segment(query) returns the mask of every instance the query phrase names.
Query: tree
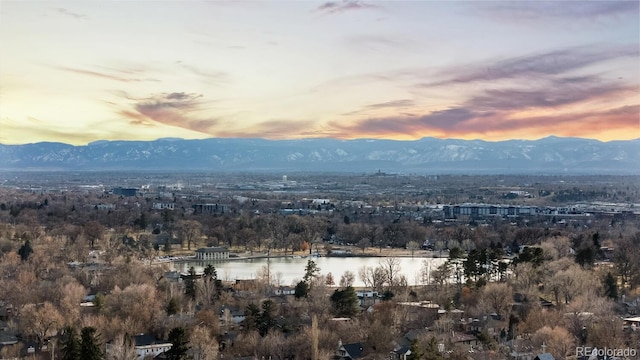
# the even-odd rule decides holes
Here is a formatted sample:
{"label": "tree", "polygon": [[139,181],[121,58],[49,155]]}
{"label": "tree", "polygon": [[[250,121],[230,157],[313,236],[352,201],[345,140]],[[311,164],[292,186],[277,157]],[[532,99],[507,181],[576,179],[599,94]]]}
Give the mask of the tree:
{"label": "tree", "polygon": [[342,290],[336,289],[332,295],[330,299],[335,312],[337,316],[341,316],[350,317],[355,315],[359,312],[358,298],[353,287],[349,286]]}
{"label": "tree", "polygon": [[339,285],[342,287],[352,286],[355,280],[355,275],[352,271],[346,270],[341,277]]}
{"label": "tree", "polygon": [[380,266],[376,267],[369,267],[365,265],[359,269],[359,275],[360,279],[365,285],[365,286],[377,291],[381,292],[386,281],[388,276],[384,269]]}
{"label": "tree", "polygon": [[168,335],[168,342],[172,344],[171,349],[166,352],[168,360],[182,360],[187,359],[188,345],[189,342],[186,335],[184,328],[180,327],[176,327],[171,329]]}
{"label": "tree", "polygon": [[393,287],[399,284],[399,277],[401,268],[400,267],[400,260],[395,257],[387,257],[379,263],[379,267],[383,270],[385,281],[389,287]]}
{"label": "tree", "polygon": [[275,316],[276,310],[275,303],[271,300],[267,300],[262,303],[262,311],[258,320],[258,329],[260,336],[264,337],[269,331],[271,329],[276,326]]}
{"label": "tree", "polygon": [[74,327],[68,326],[63,331],[61,339],[61,344],[62,360],[80,360],[80,341],[76,330]]}
{"label": "tree", "polygon": [[25,331],[27,333],[35,336],[39,344],[43,344],[45,339],[50,336],[57,334],[58,329],[62,327],[64,323],[64,319],[58,310],[56,306],[49,302],[45,302],[41,305],[37,305],[33,304],[27,305],[22,309],[20,318],[21,326]]}
{"label": "tree", "polygon": [[406,360],[418,360],[423,359],[424,354],[423,351],[420,346],[417,338],[414,338],[411,343],[410,352],[409,356],[407,356]]}
{"label": "tree", "polygon": [[95,221],[90,221],[86,223],[83,228],[84,233],[89,241],[90,241],[90,245],[91,249],[94,249],[95,241],[101,238],[104,232],[104,228],[99,222]]}
{"label": "tree", "polygon": [[608,272],[603,281],[603,284],[605,295],[606,296],[614,300],[617,300],[618,296],[618,287],[616,278],[613,276],[611,272]]}
{"label": "tree", "polygon": [[442,353],[439,351],[437,339],[435,337],[431,337],[427,344],[426,351],[424,357],[425,360],[438,360],[443,359]]}
{"label": "tree", "polygon": [[196,294],[196,274],[195,269],[192,265],[189,269],[188,275],[187,276],[184,280],[185,288],[185,293],[190,299],[195,300]]}
{"label": "tree", "polygon": [[218,352],[218,344],[215,338],[212,337],[209,331],[206,327],[201,326],[197,326],[191,331],[190,341],[191,347],[193,351],[195,358],[199,360],[213,360],[217,358]]}
{"label": "tree", "polygon": [[320,273],[320,269],[317,265],[313,260],[308,260],[307,264],[305,268],[305,274],[303,278],[303,282],[304,281],[311,286],[311,281],[316,278],[319,274]]}
{"label": "tree", "polygon": [[335,281],[333,276],[331,272],[328,272],[326,276],[325,283],[326,285],[331,286],[335,285]]}
{"label": "tree", "polygon": [[23,245],[19,248],[18,253],[19,254],[22,261],[26,261],[33,252],[33,250],[31,246],[30,241],[27,239]]}
{"label": "tree", "polygon": [[217,280],[217,272],[214,266],[210,264],[208,264],[204,269],[204,275],[207,277],[209,277],[215,280]]}
{"label": "tree", "polygon": [[197,241],[200,236],[201,232],[202,225],[198,221],[190,220],[181,220],[177,226],[178,230],[178,234],[181,240],[183,248],[186,242],[187,246],[187,250],[191,250],[192,245],[197,245]]}
{"label": "tree", "polygon": [[406,246],[407,250],[409,250],[411,254],[412,258],[414,256],[414,252],[419,249],[420,249],[421,245],[416,241],[409,241]]}
{"label": "tree", "polygon": [[298,299],[303,297],[307,297],[310,289],[309,285],[304,281],[301,281],[296,284],[295,288],[294,297]]}
{"label": "tree", "polygon": [[485,305],[486,309],[499,315],[502,319],[506,319],[510,312],[513,300],[513,291],[510,285],[503,283],[489,283],[481,289],[480,303]]}
{"label": "tree", "polygon": [[125,334],[121,334],[116,336],[109,346],[109,351],[106,355],[106,360],[138,360],[138,355],[135,349],[135,345],[132,339],[129,335]]}
{"label": "tree", "polygon": [[86,327],[81,330],[81,338],[80,349],[81,359],[86,360],[101,360],[103,357],[102,345],[98,335],[96,329],[92,327]]}
{"label": "tree", "polygon": [[166,311],[167,315],[172,316],[170,315],[175,315],[179,310],[178,304],[175,298],[172,297],[169,301],[166,307]]}
{"label": "tree", "polygon": [[575,351],[575,343],[574,338],[564,327],[558,326],[554,327],[544,326],[540,328],[532,335],[531,340],[536,348],[540,348],[543,344],[547,347],[546,351],[559,358],[564,358],[573,351]]}
{"label": "tree", "polygon": [[258,328],[258,324],[260,317],[260,309],[255,303],[250,303],[245,309],[244,313],[246,318],[243,320],[244,330],[248,332],[249,331],[254,330]]}

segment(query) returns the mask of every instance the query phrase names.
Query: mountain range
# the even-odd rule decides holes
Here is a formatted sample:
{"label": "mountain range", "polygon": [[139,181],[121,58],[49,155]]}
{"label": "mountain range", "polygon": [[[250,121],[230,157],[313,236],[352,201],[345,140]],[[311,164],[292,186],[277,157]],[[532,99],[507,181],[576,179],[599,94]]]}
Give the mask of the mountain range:
{"label": "mountain range", "polygon": [[538,140],[513,140],[494,142],[487,141],[427,138],[411,141],[368,139],[345,140],[329,139],[274,140],[256,139],[215,138],[196,140],[168,138],[151,141],[99,141],[81,146],[48,142],[19,145],[0,145],[0,170],[32,170],[63,171],[68,170],[107,171],[125,170],[148,171],[277,172],[291,171],[310,172],[368,172],[446,174],[640,174],[640,139],[604,142],[590,139],[548,137]]}

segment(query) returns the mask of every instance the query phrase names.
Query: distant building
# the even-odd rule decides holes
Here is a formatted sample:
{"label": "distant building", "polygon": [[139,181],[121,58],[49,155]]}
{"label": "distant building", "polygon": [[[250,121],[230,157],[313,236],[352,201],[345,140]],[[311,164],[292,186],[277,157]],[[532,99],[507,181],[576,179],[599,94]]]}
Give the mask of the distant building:
{"label": "distant building", "polygon": [[163,210],[165,209],[170,210],[174,210],[175,206],[175,203],[161,202],[154,202],[153,205],[153,209],[158,210]]}
{"label": "distant building", "polygon": [[117,195],[129,197],[136,196],[138,189],[134,188],[127,188],[117,187],[112,189],[112,194]]}
{"label": "distant building", "polygon": [[195,251],[195,256],[197,260],[223,260],[229,258],[229,250],[224,247],[203,247],[205,248],[200,248]]}
{"label": "distant building", "polygon": [[116,206],[115,204],[110,204],[98,203],[100,204],[96,204],[94,208],[98,210],[115,210]]}
{"label": "distant building", "polygon": [[224,214],[227,209],[227,206],[225,205],[214,203],[216,204],[212,204],[208,203],[210,204],[197,204],[193,205],[194,213],[197,214]]}

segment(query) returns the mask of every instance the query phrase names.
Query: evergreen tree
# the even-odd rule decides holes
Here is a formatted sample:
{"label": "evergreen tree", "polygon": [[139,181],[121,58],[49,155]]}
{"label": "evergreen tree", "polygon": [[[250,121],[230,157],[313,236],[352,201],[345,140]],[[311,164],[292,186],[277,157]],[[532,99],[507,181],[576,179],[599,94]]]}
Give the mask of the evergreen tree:
{"label": "evergreen tree", "polygon": [[196,294],[196,284],[195,282],[196,278],[196,274],[195,269],[193,266],[189,268],[189,271],[187,276],[184,280],[185,288],[185,293],[190,299],[195,300]]}
{"label": "evergreen tree", "polygon": [[258,306],[251,302],[245,309],[245,318],[243,321],[245,331],[250,331],[258,328],[258,324],[260,316],[260,310]]}
{"label": "evergreen tree", "polygon": [[22,261],[26,261],[33,252],[33,250],[30,244],[30,241],[27,239],[23,245],[19,248],[18,253],[19,254]]}
{"label": "evergreen tree", "polygon": [[175,298],[171,298],[168,303],[166,307],[166,311],[169,316],[177,314],[179,309],[177,301],[176,302]]}
{"label": "evergreen tree", "polygon": [[217,271],[213,265],[209,264],[204,268],[204,275],[208,278],[212,278],[213,280],[217,280]]}
{"label": "evergreen tree", "polygon": [[258,320],[258,329],[259,333],[262,337],[266,336],[270,329],[276,326],[275,315],[276,311],[275,304],[272,300],[267,300],[262,303],[262,312]]}
{"label": "evergreen tree", "polygon": [[61,339],[61,346],[62,360],[80,360],[80,341],[77,333],[74,327],[67,326],[63,331]]}
{"label": "evergreen tree", "polygon": [[618,300],[618,287],[616,278],[613,276],[611,272],[608,272],[603,281],[604,290],[606,296],[614,300]]}
{"label": "evergreen tree", "polygon": [[96,333],[96,329],[92,327],[86,327],[81,330],[80,355],[82,360],[101,360],[103,357],[102,345],[100,341],[99,337]]}
{"label": "evergreen tree", "polygon": [[305,268],[305,274],[303,278],[303,281],[310,285],[311,285],[311,280],[312,280],[318,276],[320,272],[320,268],[317,265],[313,260],[308,260],[307,264]]}
{"label": "evergreen tree", "polygon": [[426,350],[424,354],[424,359],[427,360],[439,360],[443,359],[443,357],[438,348],[438,343],[435,337],[431,337],[428,343],[427,344]]}
{"label": "evergreen tree", "polygon": [[424,353],[421,347],[420,347],[417,339],[414,339],[411,344],[409,357],[408,355],[406,360],[418,360],[423,359],[424,355]]}
{"label": "evergreen tree", "polygon": [[344,316],[348,317],[353,316],[357,314],[359,310],[358,299],[354,289],[352,286],[347,286],[344,290],[340,290],[336,289],[332,295],[330,299],[335,312],[337,316]]}
{"label": "evergreen tree", "polygon": [[294,296],[298,299],[303,297],[307,297],[309,292],[309,285],[304,281],[300,281],[296,286]]}
{"label": "evergreen tree", "polygon": [[214,283],[215,288],[218,294],[219,294],[222,288],[222,281],[218,279],[217,275],[217,271],[216,269],[213,265],[209,264],[205,267],[204,271],[204,275],[207,281],[213,281]]}
{"label": "evergreen tree", "polygon": [[100,312],[101,312],[104,307],[104,301],[105,303],[104,295],[101,293],[97,293],[94,298],[93,301],[94,306],[97,311]]}
{"label": "evergreen tree", "polygon": [[180,327],[176,327],[171,330],[168,335],[168,340],[172,345],[171,349],[166,352],[167,359],[172,360],[183,360],[187,358],[188,342],[186,334],[184,328]]}

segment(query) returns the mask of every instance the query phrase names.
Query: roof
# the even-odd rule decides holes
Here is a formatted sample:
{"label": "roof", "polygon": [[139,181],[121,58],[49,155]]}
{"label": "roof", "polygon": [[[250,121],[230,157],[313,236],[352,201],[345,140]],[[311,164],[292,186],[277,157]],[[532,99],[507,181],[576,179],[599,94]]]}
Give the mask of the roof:
{"label": "roof", "polygon": [[205,248],[200,248],[196,250],[196,252],[209,253],[224,252],[228,252],[228,249],[225,247],[203,247]]}
{"label": "roof", "polygon": [[149,345],[160,344],[168,344],[168,341],[160,340],[155,337],[155,336],[148,334],[140,334],[133,337],[134,341],[136,347],[151,346]]}
{"label": "roof", "polygon": [[533,359],[536,360],[555,360],[555,358],[549,353],[543,353],[538,355]]}
{"label": "roof", "polygon": [[355,359],[361,357],[363,353],[364,349],[364,348],[362,343],[352,343],[350,344],[343,344],[343,347],[348,354],[352,359]]}
{"label": "roof", "polygon": [[403,346],[393,351],[397,354],[405,354],[409,353],[410,355],[410,346]]}

